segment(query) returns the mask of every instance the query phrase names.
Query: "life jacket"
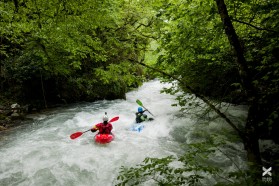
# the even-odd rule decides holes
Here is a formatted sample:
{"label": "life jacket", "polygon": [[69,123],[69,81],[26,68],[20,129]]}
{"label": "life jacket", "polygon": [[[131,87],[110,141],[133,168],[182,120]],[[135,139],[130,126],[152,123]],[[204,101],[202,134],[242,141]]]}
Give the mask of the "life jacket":
{"label": "life jacket", "polygon": [[142,113],[138,113],[137,111],[136,116],[136,123],[140,123],[144,121],[148,120],[146,115]]}
{"label": "life jacket", "polygon": [[105,124],[101,123],[100,123],[96,125],[96,127],[99,131],[99,134],[111,134],[112,126],[112,124],[110,123]]}

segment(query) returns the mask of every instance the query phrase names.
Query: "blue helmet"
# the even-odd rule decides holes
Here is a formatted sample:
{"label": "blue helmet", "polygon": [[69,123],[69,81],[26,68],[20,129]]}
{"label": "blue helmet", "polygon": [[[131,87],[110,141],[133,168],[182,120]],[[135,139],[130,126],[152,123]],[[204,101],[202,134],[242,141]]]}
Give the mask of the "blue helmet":
{"label": "blue helmet", "polygon": [[143,111],[142,107],[138,107],[138,112],[143,112]]}

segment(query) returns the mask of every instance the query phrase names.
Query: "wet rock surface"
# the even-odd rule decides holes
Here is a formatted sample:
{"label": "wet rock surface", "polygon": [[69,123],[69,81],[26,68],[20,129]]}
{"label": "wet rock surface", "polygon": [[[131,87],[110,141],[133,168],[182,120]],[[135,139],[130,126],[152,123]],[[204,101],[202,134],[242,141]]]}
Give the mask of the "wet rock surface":
{"label": "wet rock surface", "polygon": [[15,103],[8,106],[6,106],[0,105],[0,131],[6,130],[12,127],[14,127],[18,125],[27,118],[26,117],[26,116],[29,112],[30,114],[30,107],[29,105],[21,106],[19,104]]}

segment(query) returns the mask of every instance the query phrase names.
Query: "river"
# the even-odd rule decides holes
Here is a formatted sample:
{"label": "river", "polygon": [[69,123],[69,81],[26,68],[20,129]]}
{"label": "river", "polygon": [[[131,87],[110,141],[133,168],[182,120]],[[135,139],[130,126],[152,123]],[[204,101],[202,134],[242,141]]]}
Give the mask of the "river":
{"label": "river", "polygon": [[[109,186],[115,184],[118,173],[121,166],[133,166],[140,163],[147,157],[164,157],[170,155],[177,156],[184,151],[180,148],[182,143],[189,143],[197,139],[192,130],[199,130],[206,127],[197,124],[198,120],[191,119],[192,116],[180,118],[176,117],[180,108],[170,106],[176,101],[174,96],[160,93],[161,88],[171,85],[161,83],[157,80],[148,82],[139,88],[126,94],[127,100],[104,100],[91,103],[82,103],[54,109],[43,113],[29,116],[33,119],[13,129],[0,133],[0,157],[1,161],[0,170],[0,185],[5,186],[88,186],[96,185],[97,186]],[[69,138],[71,134],[78,131],[85,131],[89,129],[95,124],[100,122],[105,112],[107,112],[110,118],[120,116],[119,120],[113,123],[113,131],[116,139],[109,144],[103,145],[95,144],[93,140],[94,134],[88,131],[74,141]],[[129,131],[129,128],[134,121],[138,105],[135,100],[138,99],[155,115],[155,120],[148,123],[142,132]],[[236,150],[231,153],[238,152],[234,156],[234,163],[229,163],[231,160],[220,154],[216,154],[216,158],[230,169],[234,168],[235,161],[240,167],[246,157],[241,143],[231,144]],[[223,121],[218,119],[210,122],[207,129],[210,133],[218,133],[224,128],[231,130]],[[246,111],[244,107],[235,107],[229,110],[226,106],[226,111],[232,115],[236,115],[241,121],[245,119]],[[175,135],[175,130],[180,130],[179,135]]]}

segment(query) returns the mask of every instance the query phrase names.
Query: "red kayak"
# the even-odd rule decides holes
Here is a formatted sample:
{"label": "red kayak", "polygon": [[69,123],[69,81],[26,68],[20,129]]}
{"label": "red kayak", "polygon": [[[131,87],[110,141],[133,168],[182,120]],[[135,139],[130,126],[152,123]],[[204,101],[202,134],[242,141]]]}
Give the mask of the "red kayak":
{"label": "red kayak", "polygon": [[95,134],[94,140],[95,138],[95,142],[102,144],[110,143],[114,138],[114,135],[112,134],[97,134],[96,136]]}

